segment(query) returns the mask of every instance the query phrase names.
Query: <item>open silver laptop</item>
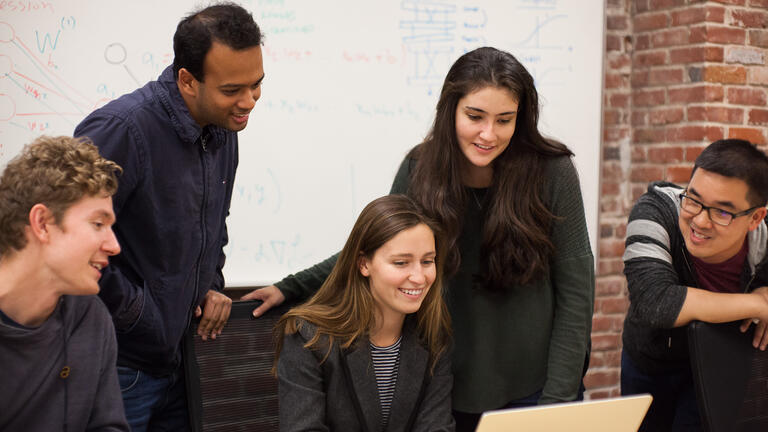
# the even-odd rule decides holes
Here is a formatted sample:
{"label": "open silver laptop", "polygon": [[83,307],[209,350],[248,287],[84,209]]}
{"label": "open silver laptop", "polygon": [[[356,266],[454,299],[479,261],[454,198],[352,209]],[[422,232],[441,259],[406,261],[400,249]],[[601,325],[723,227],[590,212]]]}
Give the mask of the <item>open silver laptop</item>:
{"label": "open silver laptop", "polygon": [[640,425],[650,405],[652,398],[649,394],[639,395],[583,402],[573,402],[540,406],[534,407],[488,411],[483,414],[475,432],[550,432],[557,431],[580,432],[636,432]]}

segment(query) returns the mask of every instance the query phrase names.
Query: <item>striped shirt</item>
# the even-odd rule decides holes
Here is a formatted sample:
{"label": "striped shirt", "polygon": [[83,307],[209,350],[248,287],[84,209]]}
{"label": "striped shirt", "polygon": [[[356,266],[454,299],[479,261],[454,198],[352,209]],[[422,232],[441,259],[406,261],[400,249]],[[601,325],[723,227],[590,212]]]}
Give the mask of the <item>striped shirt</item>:
{"label": "striped shirt", "polygon": [[379,347],[370,342],[372,360],[376,377],[382,413],[382,428],[386,427],[396,384],[399,365],[399,353],[402,337],[402,335],[395,343],[387,347]]}

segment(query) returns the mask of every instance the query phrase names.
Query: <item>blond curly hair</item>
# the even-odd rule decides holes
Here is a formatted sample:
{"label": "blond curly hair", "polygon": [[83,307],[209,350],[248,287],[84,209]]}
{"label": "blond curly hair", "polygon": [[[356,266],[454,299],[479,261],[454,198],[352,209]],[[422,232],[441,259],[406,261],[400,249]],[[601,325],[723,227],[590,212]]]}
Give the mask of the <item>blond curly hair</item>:
{"label": "blond curly hair", "polygon": [[56,223],[60,222],[66,210],[75,203],[85,196],[111,196],[117,191],[117,176],[122,170],[119,165],[100,156],[97,149],[88,138],[74,138],[66,136],[42,136],[25,146],[20,154],[10,161],[0,177],[0,257],[11,251],[23,249],[26,245],[24,228],[28,223],[29,212],[33,206],[39,203],[46,205],[53,213]]}

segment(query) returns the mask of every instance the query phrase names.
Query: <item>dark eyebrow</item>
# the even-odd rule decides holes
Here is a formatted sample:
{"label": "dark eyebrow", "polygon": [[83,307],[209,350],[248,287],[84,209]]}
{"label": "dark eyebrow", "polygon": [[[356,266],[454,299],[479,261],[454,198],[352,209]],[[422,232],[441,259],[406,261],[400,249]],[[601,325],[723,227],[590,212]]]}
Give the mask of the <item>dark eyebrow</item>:
{"label": "dark eyebrow", "polygon": [[[465,106],[465,110],[466,109],[483,113],[487,113],[487,112],[479,108],[469,106]],[[518,112],[516,111],[506,111],[508,112],[504,112],[497,114],[497,116],[501,116],[515,114]]]}
{"label": "dark eyebrow", "polygon": [[[737,209],[735,205],[730,201],[716,201],[714,206],[708,206],[711,207],[715,207],[722,210],[723,209],[718,207],[726,207],[732,209],[730,210],[735,210]],[[695,188],[693,188],[689,187],[688,190],[691,194],[696,196],[697,198],[701,198],[701,195],[697,192]]]}
{"label": "dark eyebrow", "polygon": [[247,84],[243,84],[227,83],[223,84],[218,87],[220,89],[227,89],[232,90],[237,89],[248,86],[260,86],[265,77],[264,73],[255,83],[249,85]]}

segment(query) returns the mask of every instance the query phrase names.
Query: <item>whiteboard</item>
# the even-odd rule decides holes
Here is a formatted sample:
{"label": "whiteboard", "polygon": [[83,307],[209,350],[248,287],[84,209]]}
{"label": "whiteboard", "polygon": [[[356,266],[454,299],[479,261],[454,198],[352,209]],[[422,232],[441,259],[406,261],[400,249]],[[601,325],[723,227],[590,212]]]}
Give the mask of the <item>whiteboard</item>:
{"label": "whiteboard", "polygon": [[[263,48],[265,75],[261,97],[240,137],[240,161],[228,223],[230,243],[225,248],[228,258],[225,270],[227,286],[256,286],[271,283],[340,250],[360,210],[371,200],[388,192],[397,167],[408,150],[423,139],[431,124],[439,91],[448,68],[462,54],[479,46],[492,45],[515,54],[534,76],[542,104],[541,130],[547,135],[563,141],[575,152],[593,251],[595,247],[599,177],[604,0],[482,0],[468,1],[362,0],[252,0],[239,2],[251,11],[266,36]],[[176,0],[159,1],[77,0],[0,0],[0,168],[27,143],[41,134],[71,134],[81,119],[95,108],[156,78],[172,60],[172,35],[180,18],[200,6],[199,2]]]}

